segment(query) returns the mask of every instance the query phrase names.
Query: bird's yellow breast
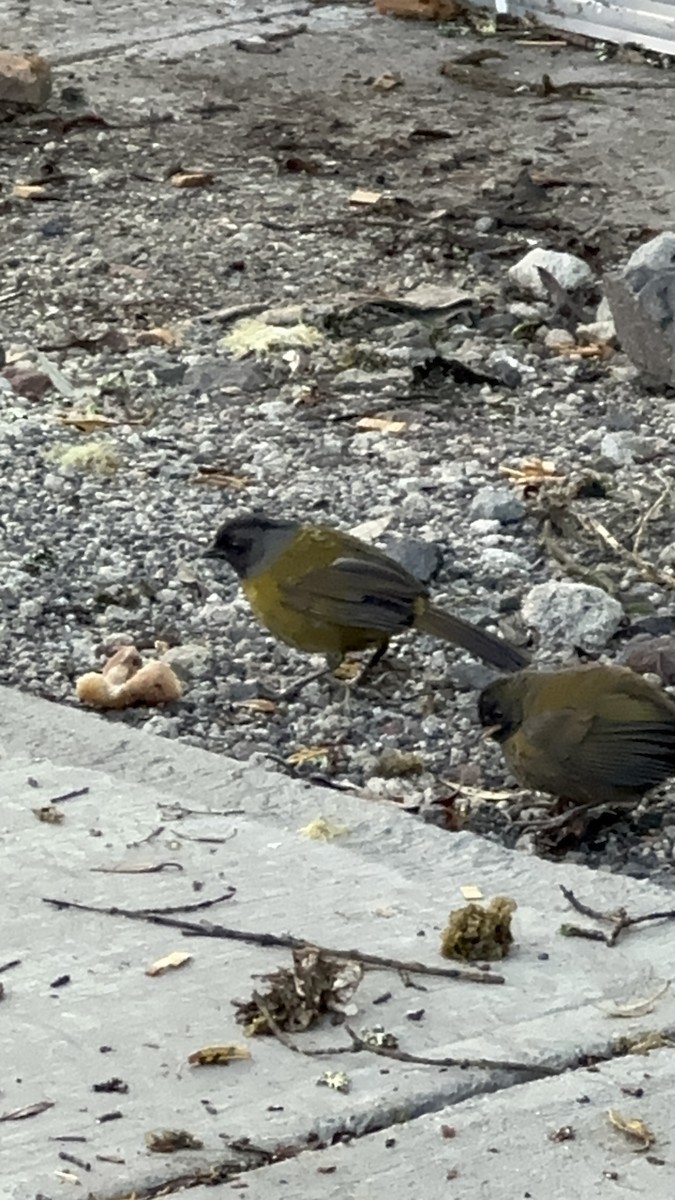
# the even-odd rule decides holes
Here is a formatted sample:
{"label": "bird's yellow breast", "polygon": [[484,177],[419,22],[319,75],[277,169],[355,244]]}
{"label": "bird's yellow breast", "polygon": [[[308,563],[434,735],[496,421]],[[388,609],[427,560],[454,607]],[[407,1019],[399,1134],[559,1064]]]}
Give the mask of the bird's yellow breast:
{"label": "bird's yellow breast", "polygon": [[299,530],[291,543],[266,569],[245,579],[241,585],[257,618],[273,635],[289,645],[306,652],[341,658],[349,651],[358,651],[383,642],[381,631],[339,625],[326,618],[320,619],[305,610],[290,605],[284,594],[284,587],[301,585],[304,577],[311,571],[326,567],[340,557],[365,557],[363,548],[359,542],[337,531],[318,527]]}

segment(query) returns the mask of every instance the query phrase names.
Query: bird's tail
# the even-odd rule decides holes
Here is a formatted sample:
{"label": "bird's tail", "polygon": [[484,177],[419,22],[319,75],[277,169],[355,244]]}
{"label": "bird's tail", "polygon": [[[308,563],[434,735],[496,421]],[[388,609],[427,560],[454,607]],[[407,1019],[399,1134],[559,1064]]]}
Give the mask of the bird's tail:
{"label": "bird's tail", "polygon": [[420,631],[445,640],[463,648],[476,657],[503,671],[513,672],[531,665],[527,655],[507,641],[499,638],[433,604],[429,604],[417,616],[415,624]]}

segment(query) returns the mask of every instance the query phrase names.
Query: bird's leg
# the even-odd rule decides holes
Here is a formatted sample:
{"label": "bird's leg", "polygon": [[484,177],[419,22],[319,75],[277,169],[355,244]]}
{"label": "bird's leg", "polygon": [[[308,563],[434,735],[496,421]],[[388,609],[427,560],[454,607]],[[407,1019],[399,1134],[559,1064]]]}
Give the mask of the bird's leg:
{"label": "bird's leg", "polygon": [[263,684],[261,688],[267,698],[275,702],[285,702],[293,699],[309,684],[327,676],[333,670],[328,664],[320,670],[301,677],[298,680],[281,691],[276,691]]}
{"label": "bird's leg", "polygon": [[388,640],[380,644],[352,678],[339,680],[344,685],[343,708],[346,714],[349,715],[351,710],[351,699],[354,689],[362,685],[364,681],[369,675],[374,667],[381,659],[386,652],[388,647]]}
{"label": "bird's leg", "polygon": [[378,664],[387,651],[389,643],[387,639],[377,647],[361,667],[359,671],[348,681],[350,687],[354,687],[362,684],[372,671],[374,667]]}
{"label": "bird's leg", "polygon": [[572,822],[578,817],[584,815],[591,816],[595,811],[610,812],[617,808],[630,806],[635,804],[635,799],[614,801],[610,803],[595,800],[577,805],[547,819],[527,821],[522,823],[526,831],[533,831],[537,832],[549,830],[559,829]]}

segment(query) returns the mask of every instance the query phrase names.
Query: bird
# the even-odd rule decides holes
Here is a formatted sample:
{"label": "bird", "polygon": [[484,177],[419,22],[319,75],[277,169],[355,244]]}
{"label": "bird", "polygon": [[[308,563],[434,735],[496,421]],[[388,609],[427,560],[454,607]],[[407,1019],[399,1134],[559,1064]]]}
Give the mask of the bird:
{"label": "bird", "polygon": [[360,678],[386,653],[391,637],[411,627],[455,644],[502,671],[518,671],[529,664],[529,658],[522,650],[432,603],[425,585],[395,560],[360,539],[326,525],[303,524],[295,520],[254,513],[233,518],[220,526],[211,545],[204,553],[205,558],[225,560],[234,569],[256,617],[276,638],[301,651],[324,656],[330,669],[338,667],[348,653],[371,649],[375,651]]}
{"label": "bird", "polygon": [[513,774],[525,787],[545,792],[582,806],[618,805],[636,801],[675,773],[675,701],[665,692],[628,667],[593,663],[552,671],[525,670],[491,682],[479,695],[478,712],[485,736],[496,739]]}

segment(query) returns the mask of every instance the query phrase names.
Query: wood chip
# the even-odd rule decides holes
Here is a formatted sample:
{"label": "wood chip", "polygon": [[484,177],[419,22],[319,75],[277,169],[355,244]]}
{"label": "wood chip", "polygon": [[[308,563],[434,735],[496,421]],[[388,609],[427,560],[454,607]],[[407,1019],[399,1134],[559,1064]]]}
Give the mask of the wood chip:
{"label": "wood chip", "polygon": [[362,417],[356,423],[356,428],[372,431],[377,431],[393,433],[401,433],[407,429],[407,423],[403,421],[398,421],[377,417]]}
{"label": "wood chip", "polygon": [[285,761],[289,765],[303,765],[309,762],[319,761],[326,757],[330,753],[333,748],[330,744],[318,746],[302,747],[287,757]]}
{"label": "wood chip", "polygon": [[256,712],[272,715],[277,711],[277,704],[271,700],[264,698],[254,698],[246,699],[246,700],[235,702],[235,707],[244,708]]}
{"label": "wood chip", "polygon": [[189,1055],[188,1062],[193,1065],[198,1066],[227,1065],[231,1062],[248,1060],[252,1057],[247,1046],[232,1044],[206,1046]]}
{"label": "wood chip", "polygon": [[460,887],[460,891],[463,897],[466,901],[479,901],[484,899],[484,895],[481,889],[475,885],[464,885]]}
{"label": "wood chip", "polygon": [[44,200],[49,198],[47,189],[43,185],[20,184],[16,184],[13,188],[11,193],[14,198],[26,200]]}
{"label": "wood chip", "polygon": [[209,172],[179,172],[170,177],[171,185],[177,188],[198,188],[208,186],[214,182],[213,174]]}
{"label": "wood chip", "polygon": [[349,203],[354,205],[369,206],[377,204],[383,198],[383,193],[372,191],[365,189],[357,189],[349,196]]}
{"label": "wood chip", "polygon": [[615,1110],[609,1108],[608,1115],[611,1124],[629,1138],[641,1143],[637,1150],[638,1153],[644,1153],[653,1145],[656,1139],[654,1134],[640,1118],[625,1118]]}
{"label": "wood chip", "polygon": [[375,90],[388,91],[402,85],[402,79],[400,75],[392,72],[385,72],[373,80],[371,87]]}
{"label": "wood chip", "polygon": [[191,961],[192,955],[187,952],[175,951],[157,960],[147,968],[145,974],[151,977],[159,976],[164,974],[170,970],[179,968]]}

